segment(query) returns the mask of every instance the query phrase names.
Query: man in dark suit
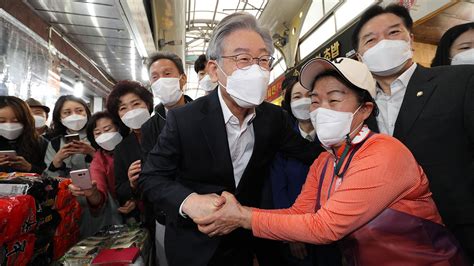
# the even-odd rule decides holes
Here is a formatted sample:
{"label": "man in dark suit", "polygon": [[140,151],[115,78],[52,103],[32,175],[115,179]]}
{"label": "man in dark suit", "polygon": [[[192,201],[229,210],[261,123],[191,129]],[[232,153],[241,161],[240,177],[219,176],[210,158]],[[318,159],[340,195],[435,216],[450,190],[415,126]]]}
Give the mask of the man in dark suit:
{"label": "man in dark suit", "polygon": [[254,17],[248,14],[236,13],[223,19],[215,29],[208,48],[208,67],[211,80],[220,84],[217,90],[180,108],[168,111],[166,124],[154,149],[150,152],[139,181],[146,197],[166,212],[166,225],[165,246],[169,265],[252,265],[253,239],[251,233],[238,229],[223,237],[210,237],[200,232],[192,219],[205,216],[217,210],[225,203],[225,199],[218,195],[223,191],[231,191],[241,203],[251,206],[258,206],[264,179],[268,174],[270,163],[278,150],[310,164],[322,149],[294,134],[285,112],[279,107],[263,102],[266,92],[274,49],[270,34],[259,26]]}
{"label": "man in dark suit", "polygon": [[472,261],[474,257],[474,66],[470,65],[447,67],[425,68],[414,63],[412,59],[412,49],[413,36],[411,32],[413,23],[408,11],[402,6],[390,5],[385,8],[374,6],[364,13],[354,31],[352,41],[360,60],[367,64],[378,84],[375,100],[381,113],[368,124],[373,129],[396,137],[409,148],[428,176],[433,197],[445,224],[455,235]]}

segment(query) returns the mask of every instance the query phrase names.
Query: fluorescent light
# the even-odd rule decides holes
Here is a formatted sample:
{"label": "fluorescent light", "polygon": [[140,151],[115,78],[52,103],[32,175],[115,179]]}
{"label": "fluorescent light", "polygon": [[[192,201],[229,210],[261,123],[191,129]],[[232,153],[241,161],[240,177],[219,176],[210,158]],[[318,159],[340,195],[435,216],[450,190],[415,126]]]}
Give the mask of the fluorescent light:
{"label": "fluorescent light", "polygon": [[74,85],[74,96],[78,97],[82,97],[83,96],[84,86],[83,82],[80,80],[76,80],[75,84]]}
{"label": "fluorescent light", "polygon": [[142,68],[141,73],[141,77],[142,81],[148,81],[149,79],[149,77],[147,69],[145,65],[143,65]]}

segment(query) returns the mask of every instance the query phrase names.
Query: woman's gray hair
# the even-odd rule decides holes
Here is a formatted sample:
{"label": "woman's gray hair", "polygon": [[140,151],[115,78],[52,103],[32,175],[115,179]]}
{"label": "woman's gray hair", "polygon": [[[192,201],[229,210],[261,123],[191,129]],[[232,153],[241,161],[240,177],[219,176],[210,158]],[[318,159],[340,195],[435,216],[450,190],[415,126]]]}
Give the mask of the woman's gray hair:
{"label": "woman's gray hair", "polygon": [[268,30],[260,26],[255,17],[249,13],[241,12],[237,12],[226,17],[220,21],[214,30],[211,38],[209,44],[206,54],[208,59],[216,60],[220,58],[222,51],[222,46],[226,37],[233,32],[240,29],[248,29],[254,31],[259,34],[262,38],[270,55],[273,55],[274,51],[273,41],[270,34]]}

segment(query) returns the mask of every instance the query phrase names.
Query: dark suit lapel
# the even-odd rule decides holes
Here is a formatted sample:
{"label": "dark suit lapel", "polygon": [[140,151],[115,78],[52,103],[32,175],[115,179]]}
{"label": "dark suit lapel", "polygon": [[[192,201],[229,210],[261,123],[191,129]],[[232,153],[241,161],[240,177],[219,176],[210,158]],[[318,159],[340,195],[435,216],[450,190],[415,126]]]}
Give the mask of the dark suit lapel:
{"label": "dark suit lapel", "polygon": [[229,185],[229,187],[235,187],[235,183],[232,162],[230,156],[229,147],[227,139],[227,134],[222,111],[218,97],[217,90],[216,90],[206,97],[207,97],[208,104],[204,104],[201,110],[202,114],[204,115],[201,121],[200,125],[210,150],[213,156],[212,160],[215,162],[215,166],[223,170],[218,172],[224,172]]}
{"label": "dark suit lapel", "polygon": [[430,71],[422,66],[418,65],[415,70],[409,82],[397,119],[395,125],[393,136],[402,141],[409,133],[415,122],[418,118],[427,102],[436,88],[436,84],[432,80],[434,77]]}

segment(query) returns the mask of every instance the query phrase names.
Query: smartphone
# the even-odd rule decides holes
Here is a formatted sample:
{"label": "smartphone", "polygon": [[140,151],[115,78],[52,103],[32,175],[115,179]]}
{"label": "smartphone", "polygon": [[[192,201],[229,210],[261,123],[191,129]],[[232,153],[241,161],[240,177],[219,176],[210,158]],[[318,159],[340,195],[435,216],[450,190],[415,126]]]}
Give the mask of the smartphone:
{"label": "smartphone", "polygon": [[72,183],[82,189],[88,189],[92,188],[92,186],[90,174],[88,169],[82,169],[78,170],[75,170],[70,172],[71,180],[72,178]]}
{"label": "smartphone", "polygon": [[75,133],[76,134],[71,134],[63,136],[65,137],[65,139],[66,143],[70,143],[74,141],[74,140],[79,141],[80,141],[80,137],[79,134]]}
{"label": "smartphone", "polygon": [[16,157],[17,155],[16,151],[14,150],[0,150],[0,155],[7,155],[9,157]]}

